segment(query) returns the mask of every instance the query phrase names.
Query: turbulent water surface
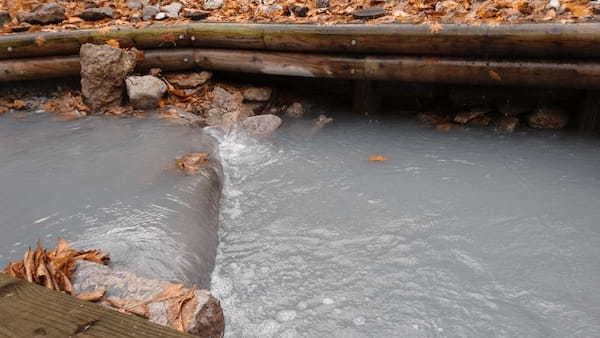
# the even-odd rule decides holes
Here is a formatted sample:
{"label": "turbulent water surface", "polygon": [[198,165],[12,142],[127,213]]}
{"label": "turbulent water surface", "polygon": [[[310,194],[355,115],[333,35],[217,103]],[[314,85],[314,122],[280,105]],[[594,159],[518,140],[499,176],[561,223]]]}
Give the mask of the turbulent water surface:
{"label": "turbulent water surface", "polygon": [[[203,176],[185,176],[175,171],[174,158],[193,151],[212,151],[215,140],[196,129],[172,125],[154,119],[117,119],[93,117],[69,122],[58,122],[44,113],[21,120],[8,116],[0,117],[0,198],[2,209],[0,213],[0,264],[22,259],[24,251],[40,240],[47,246],[54,247],[56,239],[62,236],[79,248],[100,248],[111,254],[115,268],[122,268],[153,278],[178,280],[208,286],[217,243],[216,232],[217,206],[213,200],[213,210],[205,208],[209,203],[203,200],[207,194]],[[211,212],[214,212],[215,224],[210,224]]]}
{"label": "turbulent water surface", "polygon": [[[312,129],[309,121],[286,122],[286,127],[273,139],[254,141],[234,133],[221,138],[221,151],[227,175],[226,181],[221,238],[212,285],[226,312],[228,337],[421,337],[454,336],[483,337],[600,337],[600,140],[561,133],[529,131],[506,135],[476,129],[442,134],[406,121],[375,121],[339,118],[322,130]],[[375,153],[390,157],[386,162],[370,162],[366,159]]]}

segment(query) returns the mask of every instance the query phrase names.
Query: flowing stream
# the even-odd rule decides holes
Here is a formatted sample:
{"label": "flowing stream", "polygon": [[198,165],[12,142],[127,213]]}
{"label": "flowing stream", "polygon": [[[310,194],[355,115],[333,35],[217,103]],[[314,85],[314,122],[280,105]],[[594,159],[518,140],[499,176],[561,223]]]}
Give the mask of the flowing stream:
{"label": "flowing stream", "polygon": [[[226,176],[217,264],[212,277],[212,291],[220,298],[227,318],[227,337],[599,337],[600,329],[600,139],[581,137],[563,132],[522,131],[507,136],[480,129],[443,133],[419,126],[412,121],[335,117],[335,122],[321,130],[313,128],[309,120],[288,121],[273,139],[254,140],[235,133],[219,137]],[[390,159],[384,162],[368,162],[369,155],[382,154]]]}

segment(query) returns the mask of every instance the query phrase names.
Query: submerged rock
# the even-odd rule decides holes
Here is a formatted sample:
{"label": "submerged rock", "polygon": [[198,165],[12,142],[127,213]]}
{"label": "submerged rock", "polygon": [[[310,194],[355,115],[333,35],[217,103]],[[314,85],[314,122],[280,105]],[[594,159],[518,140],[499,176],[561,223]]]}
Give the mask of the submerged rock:
{"label": "submerged rock", "polygon": [[315,126],[319,128],[321,128],[327,124],[333,122],[333,118],[327,117],[326,115],[322,114],[316,119],[315,120]]}
{"label": "submerged rock", "polygon": [[422,123],[429,125],[435,125],[445,123],[450,121],[451,117],[447,114],[443,113],[431,112],[422,112],[417,115],[417,119]]}
{"label": "submerged rock", "polygon": [[32,11],[28,12],[22,12],[16,15],[19,22],[25,22],[31,24],[35,24],[46,25],[50,24],[59,23],[66,19],[65,10],[63,6],[56,3],[51,2],[37,6]]}
{"label": "submerged rock", "polygon": [[243,96],[245,100],[250,101],[264,102],[269,100],[271,97],[272,93],[272,89],[267,87],[251,87],[244,90],[243,91]]}
{"label": "submerged rock", "polygon": [[83,44],[80,51],[81,73],[81,84],[83,97],[86,104],[94,111],[98,111],[108,107],[121,104],[122,96],[125,78],[134,70],[136,62],[136,57],[135,53],[106,45]]}
{"label": "submerged rock", "polygon": [[565,127],[568,123],[569,119],[569,115],[562,108],[556,107],[543,107],[538,109],[532,113],[528,115],[527,119],[529,126],[533,128],[544,129],[559,129]]}
{"label": "submerged rock", "polygon": [[304,114],[304,109],[301,103],[297,102],[295,102],[286,109],[286,115],[290,117],[297,118],[302,117]]}
{"label": "submerged rock", "polygon": [[502,116],[498,122],[498,124],[496,130],[500,132],[512,133],[515,130],[519,123],[519,119],[517,117],[507,116]]}
{"label": "submerged rock", "polygon": [[454,122],[462,124],[466,124],[473,119],[483,115],[488,111],[484,109],[482,109],[475,108],[469,110],[460,112],[455,116],[454,121]]}
{"label": "submerged rock", "polygon": [[486,115],[482,115],[475,118],[474,118],[468,122],[468,125],[486,127],[484,126],[488,126],[491,123],[492,119],[492,118]]}
{"label": "submerged rock", "polygon": [[435,129],[440,132],[448,132],[454,129],[462,128],[461,127],[461,125],[454,123],[440,123],[435,126]]}
{"label": "submerged rock", "polygon": [[110,18],[114,18],[114,13],[112,8],[108,7],[101,7],[99,8],[89,8],[84,10],[80,15],[78,16],[84,20],[89,21],[97,21]]}
{"label": "submerged rock", "polygon": [[237,92],[231,93],[221,87],[215,87],[212,93],[213,99],[206,113],[207,117],[207,124],[213,126],[219,125],[227,127],[238,121],[242,121],[253,114],[248,107],[243,104],[243,97],[241,93]]}
{"label": "submerged rock", "polygon": [[167,87],[163,81],[156,77],[149,75],[145,76],[132,76],[127,78],[126,81],[127,92],[129,97],[130,102],[135,108],[144,109],[155,108],[159,106],[159,102],[162,97],[167,91]]}
{"label": "submerged rock", "polygon": [[268,114],[262,115],[249,117],[242,121],[241,125],[250,135],[257,136],[266,136],[271,135],[274,131],[278,129],[282,123],[282,119],[275,115]]}

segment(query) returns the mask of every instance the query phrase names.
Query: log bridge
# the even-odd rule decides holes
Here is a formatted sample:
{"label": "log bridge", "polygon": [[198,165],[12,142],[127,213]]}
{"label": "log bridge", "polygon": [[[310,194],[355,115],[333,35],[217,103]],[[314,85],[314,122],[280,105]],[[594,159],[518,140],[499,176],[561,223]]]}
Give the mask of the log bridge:
{"label": "log bridge", "polygon": [[[587,90],[590,103],[597,100],[596,90],[600,90],[600,23],[580,23],[564,24],[556,23],[481,25],[449,24],[434,27],[427,24],[393,24],[377,25],[347,24],[330,26],[290,24],[189,23],[191,24],[151,25],[141,28],[120,27],[71,31],[24,33],[0,36],[0,82],[71,76],[79,75],[79,47],[85,43],[101,44],[114,39],[123,47],[135,47],[145,52],[145,59],[138,66],[140,70],[157,67],[169,72],[199,68],[210,70],[321,78],[341,78],[355,81],[355,111],[368,112],[374,91],[371,84],[373,80],[390,80],[415,83],[446,83],[480,85],[566,87]],[[597,105],[588,105],[581,120],[598,121]],[[597,129],[595,121],[592,126],[586,123],[581,128]]]}

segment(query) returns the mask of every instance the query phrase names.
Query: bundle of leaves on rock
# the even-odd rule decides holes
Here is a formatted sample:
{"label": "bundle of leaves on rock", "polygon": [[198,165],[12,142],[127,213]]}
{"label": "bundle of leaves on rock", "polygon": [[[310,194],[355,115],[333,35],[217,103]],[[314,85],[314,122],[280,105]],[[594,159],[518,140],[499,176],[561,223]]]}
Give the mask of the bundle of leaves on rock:
{"label": "bundle of leaves on rock", "polygon": [[71,280],[76,268],[76,262],[79,260],[85,260],[101,264],[107,264],[110,259],[109,255],[99,250],[92,250],[82,251],[71,248],[67,241],[60,239],[55,249],[51,250],[45,250],[39,242],[35,250],[28,249],[25,253],[23,260],[18,262],[9,264],[2,272],[18,279],[29,281],[46,287],[53,290],[65,292],[71,296],[74,292]]}

